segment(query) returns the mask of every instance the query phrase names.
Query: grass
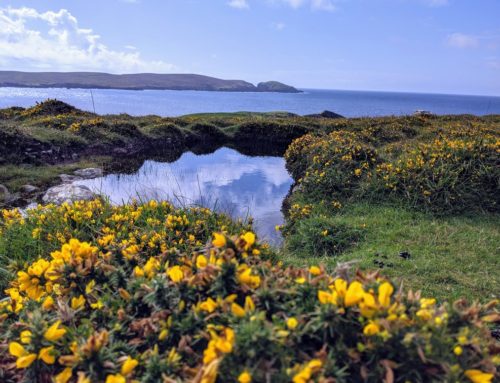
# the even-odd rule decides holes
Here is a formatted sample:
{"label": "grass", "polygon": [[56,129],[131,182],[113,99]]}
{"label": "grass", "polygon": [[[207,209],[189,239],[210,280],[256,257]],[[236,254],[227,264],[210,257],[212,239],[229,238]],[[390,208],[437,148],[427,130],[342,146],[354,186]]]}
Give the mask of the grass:
{"label": "grass", "polygon": [[44,165],[18,164],[20,165],[9,164],[0,166],[0,183],[4,184],[12,193],[18,192],[23,185],[29,184],[43,189],[58,183],[60,174],[72,174],[75,170],[92,167],[102,167],[105,163],[109,162],[110,158],[102,156],[96,157],[90,158],[85,158],[75,162],[52,165]]}
{"label": "grass", "polygon": [[[326,213],[333,226],[340,224],[363,230],[364,235],[356,244],[338,256],[311,257],[300,251],[291,252],[284,249],[283,254],[285,262],[294,265],[307,265],[323,263],[332,270],[340,263],[353,262],[363,270],[383,269],[383,274],[395,278],[407,288],[422,290],[424,294],[443,299],[455,300],[463,297],[471,300],[475,299],[486,301],[494,297],[499,297],[500,287],[500,258],[499,254],[500,232],[500,216],[488,213],[471,216],[435,217],[429,214],[407,210],[400,207],[361,202],[348,205],[335,215]],[[407,260],[400,256],[400,252],[410,252],[410,256]],[[293,240],[293,233],[288,241]]]}

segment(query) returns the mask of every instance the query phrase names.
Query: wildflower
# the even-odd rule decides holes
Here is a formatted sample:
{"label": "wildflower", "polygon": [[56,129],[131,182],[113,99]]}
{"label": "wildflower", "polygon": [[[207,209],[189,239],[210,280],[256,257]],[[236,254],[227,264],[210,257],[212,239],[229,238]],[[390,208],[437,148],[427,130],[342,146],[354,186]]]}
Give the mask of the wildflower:
{"label": "wildflower", "polygon": [[311,266],[309,269],[309,273],[316,276],[321,274],[321,269],[317,266]]}
{"label": "wildflower", "polygon": [[245,301],[245,310],[249,312],[254,311],[255,309],[255,305],[251,297],[250,296],[246,296]]}
{"label": "wildflower", "polygon": [[239,375],[238,380],[239,383],[251,383],[252,381],[252,377],[250,373],[246,370]]}
{"label": "wildflower", "polygon": [[383,282],[379,287],[378,296],[378,300],[381,306],[386,307],[390,306],[390,298],[394,290],[393,286],[389,283],[387,282]]}
{"label": "wildflower", "polygon": [[341,278],[337,278],[334,282],[334,287],[339,297],[343,298],[345,295],[347,291],[347,281]]}
{"label": "wildflower", "polygon": [[54,301],[52,297],[51,296],[47,296],[42,303],[42,308],[45,310],[50,310],[54,305]]}
{"label": "wildflower", "polygon": [[287,327],[291,330],[293,330],[298,326],[298,322],[296,318],[292,317],[290,318],[288,318],[286,322]]}
{"label": "wildflower", "polygon": [[454,347],[453,351],[455,355],[460,356],[463,352],[463,350],[461,346],[458,346]]}
{"label": "wildflower", "polygon": [[20,337],[21,343],[25,344],[29,344],[31,343],[31,339],[32,335],[31,331],[27,330],[25,330],[21,332]]}
{"label": "wildflower", "polygon": [[244,249],[247,250],[255,243],[256,236],[255,235],[253,232],[246,232],[245,234],[240,237],[245,241]]}
{"label": "wildflower", "polygon": [[231,311],[233,314],[234,315],[238,317],[244,317],[245,315],[245,309],[236,303],[232,303],[231,306]]}
{"label": "wildflower", "polygon": [[128,356],[126,360],[124,362],[121,368],[121,374],[125,376],[129,375],[135,368],[139,363],[136,359],[134,359],[129,356]]}
{"label": "wildflower", "polygon": [[54,342],[58,340],[63,336],[66,334],[66,329],[62,328],[59,328],[61,321],[59,320],[52,325],[48,328],[44,334],[44,338],[50,342]]}
{"label": "wildflower", "polygon": [[207,266],[208,262],[205,256],[201,255],[199,255],[196,259],[196,264],[197,268],[203,268]]}
{"label": "wildflower", "polygon": [[257,275],[251,275],[252,271],[250,267],[244,269],[240,274],[239,272],[238,278],[239,282],[244,284],[247,285],[252,288],[256,288],[259,287],[260,283],[260,277]]}
{"label": "wildflower", "polygon": [[373,322],[371,322],[365,326],[363,330],[363,334],[367,336],[372,336],[378,334],[380,331],[380,326]]}
{"label": "wildflower", "polygon": [[71,379],[72,375],[72,370],[69,366],[68,368],[66,368],[60,373],[55,377],[55,383],[66,383]]}
{"label": "wildflower", "polygon": [[80,295],[78,298],[74,297],[71,300],[71,307],[73,310],[77,310],[82,307],[83,307],[86,301],[83,295]]}
{"label": "wildflower", "polygon": [[349,307],[354,305],[361,301],[363,299],[364,293],[363,287],[361,283],[357,281],[353,281],[349,286],[346,292],[344,303],[345,303],[345,306]]}
{"label": "wildflower", "polygon": [[9,345],[9,353],[17,358],[16,363],[16,367],[19,369],[23,369],[29,367],[37,358],[37,354],[30,353],[20,344],[16,342],[11,342]]}
{"label": "wildflower", "polygon": [[40,350],[38,358],[41,359],[47,364],[51,365],[55,363],[54,346],[49,346],[51,347],[45,347]]}
{"label": "wildflower", "polygon": [[109,374],[111,375],[107,375],[105,383],[126,383],[126,379],[123,375],[119,374]]}
{"label": "wildflower", "polygon": [[208,299],[201,303],[200,304],[200,309],[209,313],[212,313],[217,307],[217,302],[216,302],[211,298],[209,297]]}
{"label": "wildflower", "polygon": [[175,266],[169,269],[167,273],[169,277],[174,283],[178,283],[179,282],[183,279],[184,275],[184,274],[180,266]]}
{"label": "wildflower", "polygon": [[218,247],[224,247],[226,244],[226,239],[224,235],[219,233],[213,233],[214,239],[212,242],[213,246]]}
{"label": "wildflower", "polygon": [[485,373],[480,370],[475,369],[465,370],[465,376],[466,376],[474,383],[490,383],[493,379],[494,375],[490,373]]}

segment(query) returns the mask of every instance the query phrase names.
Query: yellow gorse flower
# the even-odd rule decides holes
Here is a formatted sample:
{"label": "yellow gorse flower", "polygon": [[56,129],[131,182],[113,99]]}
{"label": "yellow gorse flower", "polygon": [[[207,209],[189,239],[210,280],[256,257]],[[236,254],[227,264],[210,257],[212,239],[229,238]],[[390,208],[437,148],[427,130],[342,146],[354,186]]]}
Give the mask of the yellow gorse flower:
{"label": "yellow gorse flower", "polygon": [[44,338],[49,341],[51,342],[55,342],[65,335],[67,330],[63,328],[59,328],[61,321],[59,320],[52,325],[48,328],[44,334]]}
{"label": "yellow gorse flower", "polygon": [[226,244],[226,239],[224,235],[219,233],[213,233],[213,236],[214,238],[212,242],[213,246],[218,247],[220,248],[225,246]]}
{"label": "yellow gorse flower", "polygon": [[140,363],[135,359],[134,359],[129,356],[128,356],[126,360],[123,363],[121,369],[121,374],[125,376],[129,375],[137,366]]}

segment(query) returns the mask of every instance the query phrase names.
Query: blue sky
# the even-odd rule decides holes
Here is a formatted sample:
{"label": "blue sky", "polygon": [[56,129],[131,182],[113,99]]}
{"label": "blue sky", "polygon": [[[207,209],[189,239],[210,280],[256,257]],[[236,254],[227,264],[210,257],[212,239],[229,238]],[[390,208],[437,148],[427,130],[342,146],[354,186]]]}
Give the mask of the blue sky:
{"label": "blue sky", "polygon": [[123,73],[137,72],[198,73],[224,78],[243,79],[254,83],[274,79],[305,88],[405,91],[443,93],[500,95],[500,0],[104,0],[3,0],[0,4],[0,68],[7,70],[78,70]]}

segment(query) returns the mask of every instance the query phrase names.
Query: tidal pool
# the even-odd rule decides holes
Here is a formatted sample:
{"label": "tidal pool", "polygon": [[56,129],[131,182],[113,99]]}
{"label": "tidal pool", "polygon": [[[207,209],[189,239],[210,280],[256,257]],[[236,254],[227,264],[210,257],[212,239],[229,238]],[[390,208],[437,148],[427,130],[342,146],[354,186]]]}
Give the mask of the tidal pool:
{"label": "tidal pool", "polygon": [[286,169],[284,159],[280,157],[260,156],[255,157],[247,156],[228,148],[221,148],[210,154],[197,155],[187,151],[177,160],[171,163],[146,160],[134,174],[110,174],[96,179],[77,181],[77,184],[85,185],[95,192],[106,196],[115,204],[125,203],[133,198],[143,201],[152,199],[169,201],[178,206],[202,206],[229,214],[232,218],[246,220],[251,216],[254,220],[254,226],[259,238],[276,245],[282,241],[274,226],[282,224],[284,219],[281,209],[282,203],[292,183],[292,179]]}

